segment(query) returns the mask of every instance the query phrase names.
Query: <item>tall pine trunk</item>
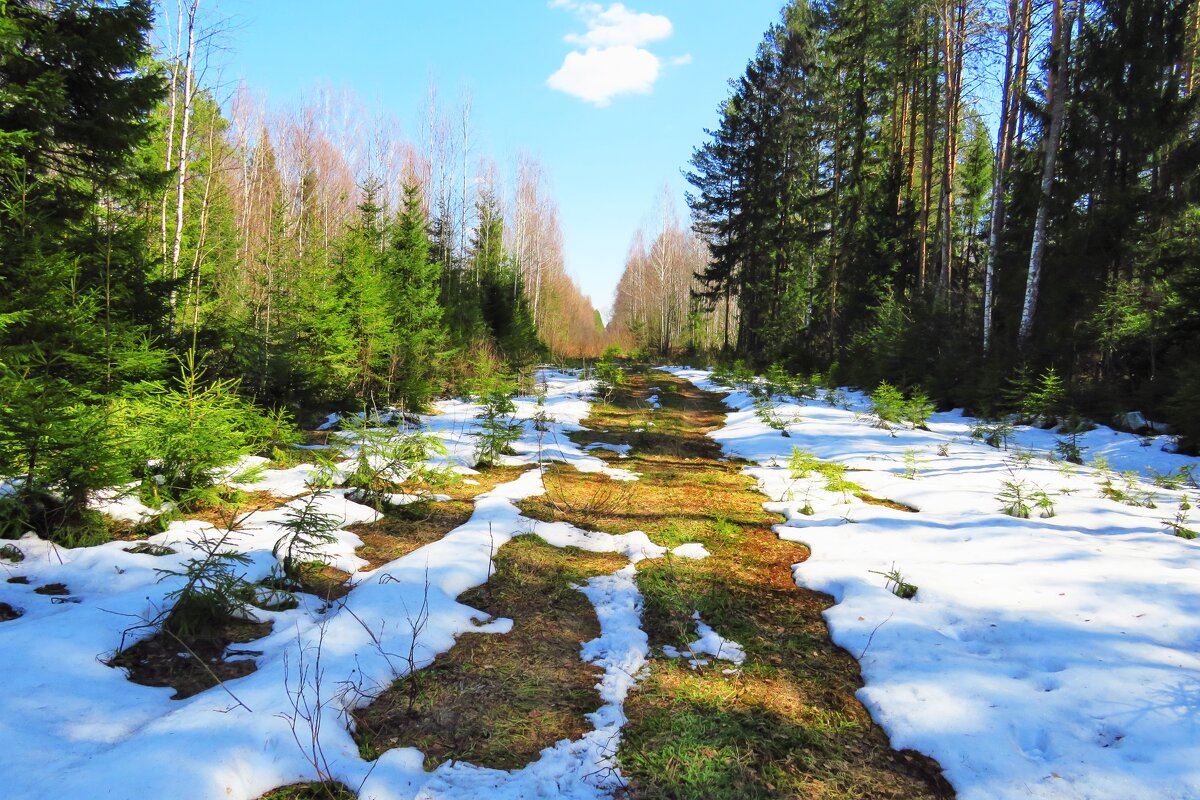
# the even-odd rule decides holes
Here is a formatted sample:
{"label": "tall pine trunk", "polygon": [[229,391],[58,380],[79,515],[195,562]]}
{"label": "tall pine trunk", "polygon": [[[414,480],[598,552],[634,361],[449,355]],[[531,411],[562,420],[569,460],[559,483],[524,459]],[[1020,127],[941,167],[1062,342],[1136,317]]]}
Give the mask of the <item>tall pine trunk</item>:
{"label": "tall pine trunk", "polygon": [[983,317],[983,352],[986,357],[990,352],[992,340],[994,297],[995,267],[1003,232],[1005,211],[1004,194],[1004,183],[1008,168],[1016,125],[1017,112],[1024,93],[1024,86],[1018,83],[1022,54],[1028,38],[1028,28],[1031,0],[1009,0],[1001,113],[997,134],[997,145],[993,165],[993,180],[988,245],[985,269]]}

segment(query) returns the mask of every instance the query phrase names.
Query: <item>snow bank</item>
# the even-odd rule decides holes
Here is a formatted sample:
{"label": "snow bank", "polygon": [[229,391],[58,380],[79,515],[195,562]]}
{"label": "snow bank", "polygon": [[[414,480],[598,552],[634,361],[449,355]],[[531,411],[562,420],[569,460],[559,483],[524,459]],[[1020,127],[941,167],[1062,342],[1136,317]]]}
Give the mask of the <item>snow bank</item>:
{"label": "snow bank", "polygon": [[[633,561],[666,553],[639,531],[616,537],[523,518],[515,502],[545,491],[540,468],[476,497],[473,517],[445,537],[372,571],[354,553],[359,538],[342,529],[323,550],[330,563],[353,574],[353,590],[332,607],[302,594],[299,609],[257,614],[275,623],[271,635],[240,648],[260,651],[256,672],[184,700],[170,701],[173,689],[139,686],[102,662],[121,647],[126,629],[158,614],[182,579],[161,572],[181,569],[202,537],[222,534],[208,523],[180,521],[150,540],[176,551],[162,557],[127,552],[127,541],[70,550],[31,537],[16,543],[26,557],[19,563],[0,562],[1,577],[24,577],[28,584],[0,582],[0,600],[23,611],[23,617],[0,624],[0,668],[8,698],[0,722],[0,765],[7,766],[4,796],[20,800],[167,797],[177,800],[252,799],[275,787],[318,778],[312,761],[327,762],[331,776],[373,798],[609,798],[621,782],[614,758],[624,717],[622,704],[649,654],[632,566],[579,587],[596,608],[602,634],[581,648],[581,657],[602,667],[601,707],[589,717],[595,728],[579,740],[559,742],[522,770],[503,772],[456,762],[425,773],[420,753],[410,748],[388,751],[375,763],[363,761],[349,732],[348,712],[409,671],[426,667],[464,632],[507,633],[511,620],[492,620],[455,598],[487,580],[495,553],[516,534],[536,533],[555,545],[621,553]],[[570,374],[544,373],[547,393],[542,407],[529,398],[516,402],[524,432],[510,463],[532,465],[552,458],[623,481],[637,477],[587,454],[565,437],[586,415],[591,384]],[[479,407],[451,400],[421,423],[448,445],[437,463],[470,474]],[[228,544],[250,557],[245,576],[253,581],[269,575],[287,507],[250,514]],[[318,502],[344,526],[377,519],[376,512],[335,489]],[[266,472],[260,487],[284,496],[305,493],[312,465]],[[64,601],[31,591],[51,581],[67,584],[70,595]],[[149,510],[114,496],[109,503],[139,517]],[[297,707],[313,709],[314,725],[297,718]]]}
{"label": "snow bank", "polygon": [[[800,414],[787,439],[760,422],[746,393],[728,392],[727,425],[710,435],[729,452],[760,464],[749,471],[787,522],[775,527],[780,536],[807,544],[813,555],[794,569],[797,584],[832,594],[837,603],[825,615],[834,640],[861,661],[865,686],[858,695],[898,748],[913,748],[936,758],[963,800],[1002,798],[1200,798],[1200,725],[1196,713],[1200,682],[1200,548],[1169,534],[1163,521],[1172,517],[1181,494],[1138,482],[1129,486],[1158,508],[1133,507],[1101,495],[1102,472],[1051,464],[1041,456],[1055,444],[1052,432],[1019,428],[1014,447],[1043,451],[1033,458],[992,448],[968,436],[974,421],[958,412],[933,415],[928,431],[875,429],[855,415],[868,407],[864,395],[846,391],[848,410],[813,401],[779,403],[779,414]],[[1198,461],[1163,452],[1158,442],[1102,428],[1079,437],[1088,457],[1104,455],[1115,468],[1150,475],[1198,465]],[[921,509],[915,513],[862,503],[850,494],[826,491],[823,479],[792,480],[784,468],[794,446],[848,466],[847,477],[871,494]],[[998,497],[1006,482],[1047,493],[1055,516],[1020,519],[1004,514]],[[894,569],[919,589],[913,601],[901,599],[887,590],[884,574]],[[702,388],[717,389],[703,370],[670,369]],[[916,479],[903,477],[915,465]]]}

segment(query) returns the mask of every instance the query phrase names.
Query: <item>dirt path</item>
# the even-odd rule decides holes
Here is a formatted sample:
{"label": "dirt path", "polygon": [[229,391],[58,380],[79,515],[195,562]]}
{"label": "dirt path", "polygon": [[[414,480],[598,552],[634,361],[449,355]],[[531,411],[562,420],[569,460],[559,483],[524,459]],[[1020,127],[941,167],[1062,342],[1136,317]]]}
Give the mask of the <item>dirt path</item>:
{"label": "dirt path", "polygon": [[[545,467],[546,494],[520,503],[524,516],[618,535],[640,529],[661,546],[701,543],[711,555],[699,560],[668,555],[638,564],[638,584],[646,602],[642,621],[653,650],[649,669],[624,706],[629,719],[618,754],[629,798],[691,798],[709,800],[760,798],[952,798],[937,764],[916,753],[895,751],[853,694],[862,685],[856,661],[831,642],[821,614],[831,598],[795,587],[790,567],[808,556],[806,548],[778,539],[752,480],[704,434],[724,425],[722,398],[658,371],[634,372],[608,402],[595,402],[583,432],[571,435],[578,444],[629,445],[628,457],[598,447],[591,452],[642,477],[629,483],[555,462]],[[553,547],[526,533],[500,548],[489,583],[462,596],[459,600],[515,623],[508,635],[465,634],[430,667],[398,681],[355,715],[359,749],[368,760],[393,747],[414,745],[426,753],[426,768],[451,760],[510,770],[536,760],[541,749],[589,729],[586,715],[600,706],[596,669],[579,661],[579,646],[599,632],[594,609],[574,588],[594,575],[607,574],[625,564],[624,558]],[[412,520],[396,514],[359,531],[371,563],[386,561],[443,535],[470,515],[474,494],[518,475],[519,469],[495,468],[451,492],[453,499]],[[666,658],[663,646],[683,649],[697,638],[695,612],[720,634],[744,647],[747,658],[738,670],[723,660],[692,667],[686,658]],[[318,787],[291,787],[290,791],[326,791]],[[272,798],[303,798],[305,794],[279,794]]]}
{"label": "dirt path", "polygon": [[[660,545],[701,542],[712,555],[700,561],[669,556],[639,564],[639,586],[646,600],[644,622],[654,653],[648,675],[625,705],[630,720],[621,744],[620,761],[632,798],[942,798],[954,796],[936,763],[917,753],[895,751],[853,694],[862,684],[856,661],[831,642],[820,612],[832,605],[830,597],[795,587],[790,567],[808,556],[806,548],[779,540],[769,527],[780,520],[764,511],[753,481],[740,473],[744,464],[727,461],[706,433],[723,425],[725,409],[719,397],[659,371],[632,373],[606,404],[597,402],[585,424],[590,430],[571,436],[579,444],[631,445],[627,458],[599,448],[593,452],[642,476],[638,482],[623,483],[554,463],[546,472],[547,495],[521,504],[524,515],[545,520],[565,520],[582,527],[618,534],[640,528]],[[693,668],[686,659],[662,656],[663,645],[683,648],[697,638],[693,612],[722,635],[744,646],[748,658],[738,671],[722,660]],[[654,409],[648,399],[656,395],[662,408]]]}

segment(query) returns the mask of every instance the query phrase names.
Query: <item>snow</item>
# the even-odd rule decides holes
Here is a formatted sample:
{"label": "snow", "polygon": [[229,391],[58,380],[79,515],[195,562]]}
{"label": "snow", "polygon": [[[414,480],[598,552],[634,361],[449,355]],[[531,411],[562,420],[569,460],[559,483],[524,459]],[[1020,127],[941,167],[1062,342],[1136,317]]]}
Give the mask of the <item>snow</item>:
{"label": "snow", "polygon": [[[95,503],[95,507],[115,519],[128,521],[138,524],[150,519],[162,511],[148,507],[139,500],[134,493],[138,484],[132,484],[117,490],[104,490],[98,493]],[[0,484],[0,497],[2,493],[4,484]]]}
{"label": "snow", "polygon": [[[249,483],[237,484],[238,488],[259,491],[266,491],[278,497],[296,497],[310,492],[312,484],[318,480],[321,469],[313,464],[301,464],[285,470],[263,469],[259,479]],[[261,457],[250,456],[242,460],[243,467],[264,467],[270,461]]]}
{"label": "snow", "polygon": [[[317,778],[312,759],[326,759],[333,777],[377,800],[432,798],[610,798],[622,782],[613,760],[624,719],[623,702],[649,657],[633,564],[646,558],[708,556],[696,542],[667,550],[636,530],[617,536],[524,518],[515,503],[545,492],[541,465],[554,460],[617,480],[637,479],[568,440],[587,414],[593,384],[570,373],[545,371],[545,398],[516,401],[522,433],[506,463],[531,467],[517,478],[477,497],[473,517],[445,537],[371,571],[355,553],[359,538],[341,529],[324,551],[330,563],[352,574],[353,590],[332,606],[305,595],[295,610],[255,613],[275,624],[269,636],[241,648],[259,651],[256,672],[182,701],[169,700],[173,690],[136,685],[102,662],[129,640],[124,633],[163,610],[181,569],[203,539],[224,534],[209,523],[180,520],[149,540],[175,551],[161,556],[128,552],[128,541],[68,550],[30,536],[15,543],[26,559],[0,563],[0,578],[24,577],[28,584],[0,583],[0,599],[24,614],[0,625],[0,674],[5,675],[6,711],[0,718],[0,764],[6,765],[6,798],[255,798],[273,787]],[[1078,467],[1047,461],[1057,437],[1039,428],[1017,428],[1007,452],[970,438],[976,421],[956,411],[932,416],[928,431],[871,427],[866,396],[842,389],[840,405],[778,397],[774,415],[793,421],[786,437],[763,423],[745,391],[726,392],[727,425],[710,435],[731,455],[748,459],[781,537],[808,545],[813,556],[793,569],[797,584],[831,594],[836,604],[825,613],[834,640],[860,661],[865,684],[858,696],[898,748],[913,748],[936,758],[961,798],[1200,798],[1200,544],[1173,537],[1167,528],[1185,494],[1143,480],[1200,464],[1165,450],[1169,437],[1145,438],[1101,427],[1078,437],[1087,459],[1103,456],[1110,468]],[[581,646],[581,658],[601,666],[600,707],[588,718],[593,728],[577,740],[556,742],[522,770],[500,771],[457,762],[425,772],[421,753],[402,747],[365,762],[349,734],[347,712],[408,671],[426,667],[465,631],[505,635],[513,626],[456,601],[463,591],[487,581],[497,549],[518,534],[536,534],[554,546],[623,554],[631,565],[579,587],[596,608],[601,636]],[[447,445],[430,464],[470,476],[479,425],[477,403],[444,400],[420,425]],[[228,544],[249,556],[245,577],[256,581],[278,567],[271,553],[288,507],[248,514]],[[793,446],[847,466],[846,477],[872,496],[907,504],[914,512],[862,502],[853,492],[829,491],[822,476],[793,479],[786,468]],[[697,639],[680,653],[699,667],[718,659],[738,667],[745,652],[695,615]],[[307,494],[315,466],[265,471],[254,487],[287,498]],[[1043,517],[1032,503],[1028,520],[1005,515],[999,497],[1006,483],[1045,493],[1055,514]],[[344,527],[378,516],[339,489],[316,501]],[[127,493],[113,492],[100,503],[108,513],[138,522],[153,512]],[[315,755],[307,722],[295,720],[297,702],[314,708],[320,725]],[[911,601],[892,594],[886,572],[918,587]],[[669,369],[703,388],[718,390],[705,370]],[[1104,483],[1157,507],[1127,505],[1104,494]],[[37,586],[58,582],[69,587],[65,599],[35,594]]]}
{"label": "snow", "polygon": [[[778,415],[801,414],[785,439],[758,419],[749,394],[725,390],[730,411],[724,428],[710,434],[728,453],[758,463],[748,470],[786,521],[775,528],[781,537],[807,544],[813,555],[794,569],[797,584],[831,594],[837,603],[825,614],[833,639],[860,661],[865,685],[858,696],[898,748],[914,748],[938,760],[962,800],[993,798],[1200,798],[1200,723],[1196,715],[1200,670],[1200,551],[1197,544],[1171,535],[1164,521],[1172,518],[1183,495],[1131,478],[1129,488],[1158,507],[1133,507],[1102,495],[1100,483],[1106,479],[1125,489],[1125,480],[1092,467],[1071,467],[1046,460],[1057,439],[1052,432],[1019,427],[1007,453],[970,438],[973,420],[956,411],[932,416],[928,431],[876,429],[860,416],[870,404],[862,394],[842,389],[848,408],[786,398],[776,404]],[[1163,451],[1168,438],[1148,439],[1102,427],[1078,437],[1086,459],[1102,454],[1116,470],[1133,470],[1144,478],[1197,466],[1198,461]],[[828,492],[821,477],[793,480],[785,467],[794,446],[848,466],[846,477],[872,494],[920,509],[915,513],[863,503],[850,493]],[[1056,513],[1043,519],[1035,505],[1028,520],[1005,515],[998,497],[1006,481],[1046,492]],[[892,595],[882,574],[895,569],[919,590],[912,601]],[[703,388],[718,390],[705,370],[669,369]],[[915,465],[916,479],[903,477]]]}
{"label": "snow", "polygon": [[707,653],[718,659],[727,661],[736,665],[741,665],[745,660],[746,655],[742,646],[731,640],[721,636],[701,619],[698,611],[692,614],[697,626],[698,639],[687,646],[692,654]]}
{"label": "snow", "polygon": [[687,543],[674,548],[670,551],[675,556],[697,560],[705,558],[710,555],[709,551],[700,543]]}
{"label": "snow", "polygon": [[619,458],[627,458],[632,446],[628,444],[614,444],[603,442],[594,442],[583,448],[586,450],[603,450],[617,453]]}
{"label": "snow", "polygon": [[[742,646],[735,642],[720,635],[710,626],[703,621],[697,610],[693,615],[699,638],[687,645],[684,651],[669,645],[663,647],[663,654],[670,658],[688,658],[689,664],[694,668],[709,665],[709,660],[701,656],[711,655],[713,659],[726,661],[738,666],[745,662],[746,655]],[[728,675],[737,670],[725,670]]]}
{"label": "snow", "polygon": [[[524,518],[515,503],[545,492],[540,464],[551,459],[622,481],[637,475],[609,467],[565,438],[586,417],[592,384],[568,373],[543,372],[547,393],[542,406],[530,397],[516,402],[523,433],[509,462],[531,466],[517,478],[477,497],[472,518],[442,538],[371,571],[354,552],[361,540],[343,529],[322,549],[329,563],[352,574],[352,591],[333,605],[302,594],[298,609],[254,614],[274,624],[269,636],[238,648],[258,651],[256,672],[183,700],[171,701],[172,689],[138,686],[103,661],[150,629],[135,626],[160,614],[183,579],[176,575],[204,539],[226,534],[209,523],[180,520],[147,541],[175,550],[162,556],[128,552],[128,541],[68,550],[31,536],[15,543],[26,557],[19,563],[0,562],[1,577],[23,576],[29,584],[0,583],[0,599],[25,613],[0,625],[0,674],[5,675],[6,707],[0,718],[0,764],[7,766],[4,797],[61,799],[169,797],[179,800],[257,797],[274,787],[318,778],[313,762],[328,763],[328,774],[371,798],[609,798],[622,782],[614,758],[624,720],[623,701],[649,657],[633,563],[668,553],[639,530],[616,536]],[[555,546],[622,553],[631,565],[578,587],[596,607],[601,636],[581,646],[581,658],[604,669],[598,688],[602,704],[589,718],[594,728],[578,740],[558,742],[523,769],[506,772],[455,762],[426,773],[421,754],[412,748],[391,749],[374,762],[363,761],[350,734],[348,712],[409,671],[426,667],[464,632],[505,635],[513,626],[456,601],[465,590],[487,582],[496,551],[517,534],[534,533]],[[461,401],[445,401],[421,425],[446,443],[447,453],[431,463],[470,475],[479,406]],[[250,557],[243,570],[248,581],[262,579],[278,567],[271,550],[283,532],[286,507],[248,514],[226,545]],[[377,511],[355,502],[346,490],[329,490],[315,502],[344,526],[376,520]],[[255,487],[286,497],[307,493],[313,466],[264,471]],[[50,581],[67,584],[72,602],[57,602],[32,590]],[[140,517],[151,510],[114,494],[104,508]],[[699,557],[697,546],[684,545],[675,554]],[[313,725],[298,717],[298,707],[313,710]],[[531,420],[541,410],[544,432]]]}

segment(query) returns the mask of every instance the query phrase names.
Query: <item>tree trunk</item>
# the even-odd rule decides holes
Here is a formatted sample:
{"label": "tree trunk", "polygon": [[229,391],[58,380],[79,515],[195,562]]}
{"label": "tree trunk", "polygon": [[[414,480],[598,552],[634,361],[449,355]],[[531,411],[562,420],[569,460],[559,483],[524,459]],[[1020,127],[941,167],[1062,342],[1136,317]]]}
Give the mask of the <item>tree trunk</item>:
{"label": "tree trunk", "polygon": [[1046,235],[1060,136],[1063,122],[1073,15],[1063,19],[1063,0],[1053,0],[1054,38],[1055,51],[1052,57],[1048,84],[1051,90],[1049,128],[1043,140],[1044,153],[1038,205],[1033,232],[1024,301],[1018,335],[1018,346],[1021,351],[1027,350],[1031,337],[1039,290]]}
{"label": "tree trunk", "polygon": [[993,180],[988,250],[986,258],[983,315],[983,352],[985,357],[989,354],[992,340],[995,270],[995,260],[999,250],[1004,226],[1004,179],[1009,165],[1018,109],[1024,93],[1024,86],[1017,82],[1027,33],[1021,20],[1028,20],[1031,0],[1010,0],[1006,41],[1005,69],[1002,90],[1001,114],[997,134],[997,145],[993,165]]}
{"label": "tree trunk", "polygon": [[[917,282],[918,292],[924,289],[928,263],[929,220],[932,203],[932,169],[933,165],[937,95],[936,80],[931,80],[928,62],[925,63],[923,86],[925,101],[923,135],[923,148],[921,183],[921,206],[919,240],[919,257]],[[926,19],[925,51],[927,60],[929,49],[929,25]]]}
{"label": "tree trunk", "polygon": [[[164,171],[170,173],[174,164],[174,148],[178,103],[179,60],[182,46],[183,12],[181,2],[177,8],[177,21],[176,38],[172,60],[168,93],[168,124],[166,134],[166,149],[164,161]],[[169,190],[164,187],[160,210],[160,243],[162,266],[165,277],[168,263],[168,206]]]}
{"label": "tree trunk", "polygon": [[172,283],[169,299],[170,318],[169,329],[173,336],[176,329],[177,290],[175,284],[179,277],[179,271],[184,223],[185,188],[186,188],[190,123],[194,90],[194,78],[195,28],[197,10],[200,0],[193,0],[187,10],[187,34],[188,44],[183,72],[184,88],[183,105],[181,109],[181,132],[176,184],[175,228],[171,257],[171,265],[170,276]]}
{"label": "tree trunk", "polygon": [[947,293],[951,289],[953,249],[953,213],[954,185],[959,139],[958,134],[961,91],[966,9],[962,0],[958,0],[952,9],[947,3],[943,35],[946,85],[945,90],[945,139],[943,153],[942,195],[938,205],[944,211],[941,217],[940,248],[941,271],[939,278],[940,290]]}

